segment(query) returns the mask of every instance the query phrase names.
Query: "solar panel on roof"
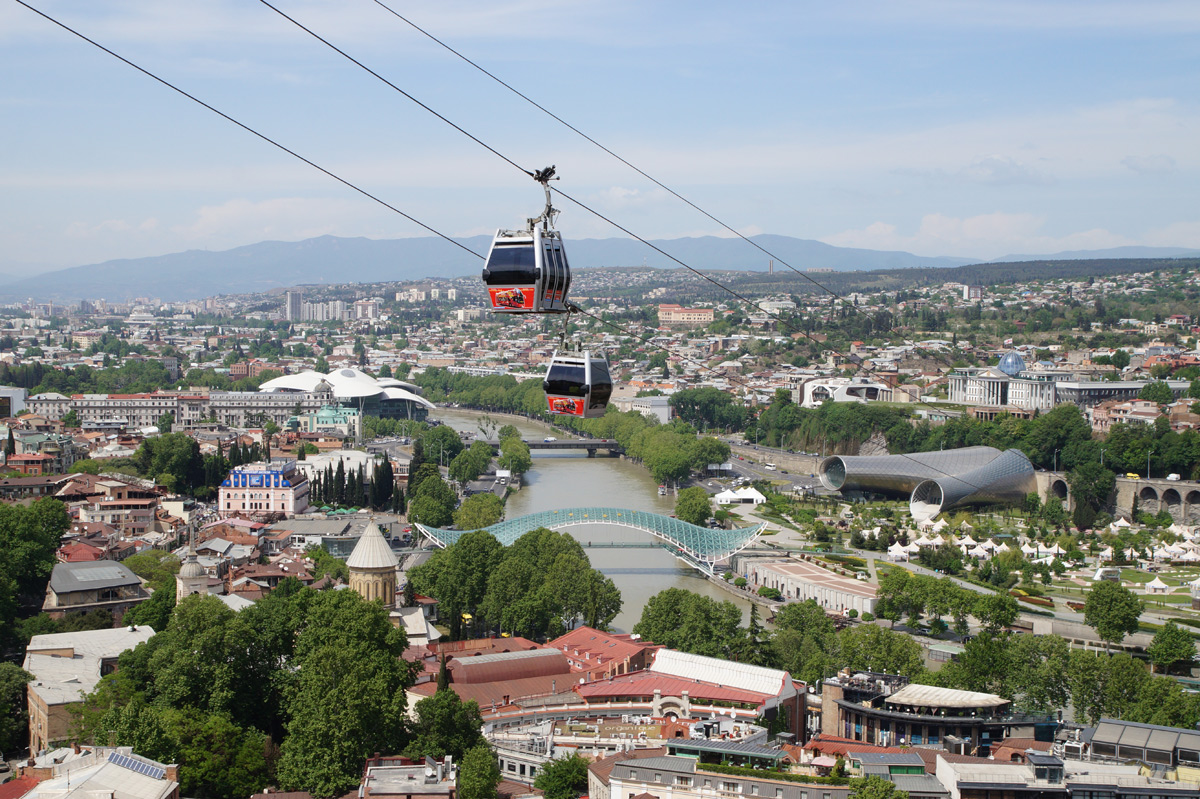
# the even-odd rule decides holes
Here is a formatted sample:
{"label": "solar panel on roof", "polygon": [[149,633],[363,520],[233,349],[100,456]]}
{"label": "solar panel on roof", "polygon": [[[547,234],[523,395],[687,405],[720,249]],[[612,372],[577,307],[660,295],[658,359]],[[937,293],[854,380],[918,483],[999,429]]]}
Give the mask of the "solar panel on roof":
{"label": "solar panel on roof", "polygon": [[111,752],[107,761],[119,766],[158,780],[164,779],[166,773],[165,769],[155,764],[150,763],[116,752]]}
{"label": "solar panel on roof", "polygon": [[126,576],[126,572],[120,567],[116,566],[103,566],[84,570],[75,571],[74,575],[75,579],[80,582],[87,582],[107,580],[117,580],[122,579]]}

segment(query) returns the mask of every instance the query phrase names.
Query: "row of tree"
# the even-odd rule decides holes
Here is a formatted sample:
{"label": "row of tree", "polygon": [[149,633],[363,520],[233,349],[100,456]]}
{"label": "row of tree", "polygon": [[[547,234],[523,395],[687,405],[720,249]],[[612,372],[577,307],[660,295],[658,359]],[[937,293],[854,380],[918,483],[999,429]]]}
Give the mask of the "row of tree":
{"label": "row of tree", "polygon": [[403,512],[405,505],[403,492],[395,490],[395,475],[390,459],[384,457],[374,462],[369,478],[365,466],[361,465],[354,469],[346,470],[344,461],[339,459],[336,468],[330,463],[324,471],[317,471],[310,483],[310,503],[317,506],[369,507],[375,510],[389,510],[394,513]]}

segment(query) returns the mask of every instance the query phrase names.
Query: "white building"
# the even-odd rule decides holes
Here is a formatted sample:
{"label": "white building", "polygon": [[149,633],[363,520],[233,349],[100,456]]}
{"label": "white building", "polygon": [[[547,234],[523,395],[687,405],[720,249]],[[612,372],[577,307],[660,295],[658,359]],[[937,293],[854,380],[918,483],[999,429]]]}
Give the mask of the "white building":
{"label": "white building", "polygon": [[223,516],[237,515],[281,513],[289,517],[308,510],[310,485],[307,476],[297,468],[297,461],[290,459],[274,460],[270,462],[260,462],[235,467],[219,488],[218,508]]}
{"label": "white building", "polygon": [[806,381],[792,393],[795,402],[805,408],[816,408],[826,401],[847,402],[892,401],[893,388],[887,384],[862,377],[818,377]]}

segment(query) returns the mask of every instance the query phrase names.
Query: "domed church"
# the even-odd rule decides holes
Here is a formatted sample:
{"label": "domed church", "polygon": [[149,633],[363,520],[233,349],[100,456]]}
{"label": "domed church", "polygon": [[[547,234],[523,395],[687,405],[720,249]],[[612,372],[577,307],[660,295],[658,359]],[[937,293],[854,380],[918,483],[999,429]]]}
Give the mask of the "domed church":
{"label": "domed church", "polygon": [[377,524],[372,519],[346,562],[350,575],[348,587],[367,600],[381,600],[385,608],[395,607],[399,560],[388,544]]}

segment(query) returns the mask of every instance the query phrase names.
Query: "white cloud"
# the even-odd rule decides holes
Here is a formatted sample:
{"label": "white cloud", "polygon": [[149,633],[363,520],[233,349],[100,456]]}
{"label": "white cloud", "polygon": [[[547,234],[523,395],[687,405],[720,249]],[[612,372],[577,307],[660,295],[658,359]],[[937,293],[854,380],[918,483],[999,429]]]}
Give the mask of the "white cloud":
{"label": "white cloud", "polygon": [[1153,246],[1169,246],[1195,248],[1200,248],[1200,221],[1180,221],[1150,232],[1143,237],[1145,244]]}
{"label": "white cloud", "polygon": [[900,250],[922,255],[953,255],[964,257],[994,258],[1009,254],[1047,254],[1066,250],[1099,249],[1138,243],[1104,229],[1094,229],[1056,237],[1040,233],[1046,219],[1032,214],[998,212],[963,218],[952,217],[937,212],[923,217],[917,230],[910,235],[903,234],[895,224],[876,222],[861,229],[844,231],[821,240],[832,245],[888,250]]}
{"label": "white cloud", "polygon": [[344,231],[353,227],[352,218],[362,212],[362,205],[349,200],[339,199],[321,199],[290,197],[256,202],[245,199],[236,199],[217,205],[200,207],[192,222],[171,227],[173,232],[189,242],[215,241],[219,243],[233,241],[241,243],[270,239],[295,240],[336,233],[340,235],[361,235]]}
{"label": "white cloud", "polygon": [[1145,156],[1128,156],[1120,162],[1133,171],[1144,174],[1163,174],[1176,170],[1176,161],[1173,157],[1163,154]]}

